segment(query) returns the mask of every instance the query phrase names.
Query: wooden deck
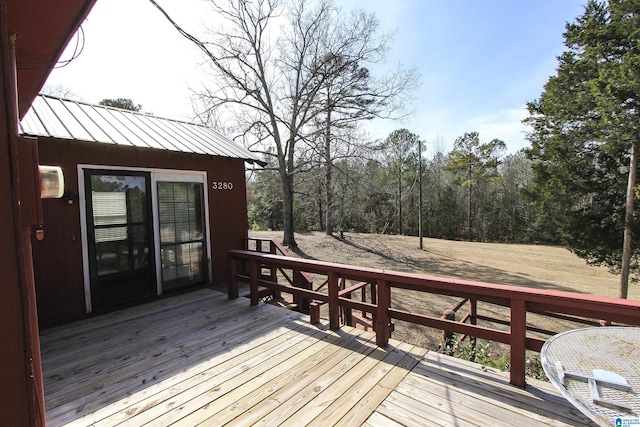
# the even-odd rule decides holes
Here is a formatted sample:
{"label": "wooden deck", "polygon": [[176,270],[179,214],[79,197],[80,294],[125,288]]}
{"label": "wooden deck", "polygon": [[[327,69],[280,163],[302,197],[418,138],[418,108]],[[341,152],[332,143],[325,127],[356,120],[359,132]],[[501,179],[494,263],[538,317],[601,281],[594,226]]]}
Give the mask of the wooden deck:
{"label": "wooden deck", "polygon": [[228,301],[225,294],[206,289],[185,294],[44,331],[41,337],[48,426],[173,425],[185,426],[206,425],[360,425],[379,426],[456,425],[526,426],[541,425],[591,425],[547,383],[534,382],[524,390],[509,385],[505,374],[392,340],[386,349],[377,348],[373,333],[346,327],[336,332],[309,324],[307,317],[292,311],[264,304],[252,308],[246,298]]}

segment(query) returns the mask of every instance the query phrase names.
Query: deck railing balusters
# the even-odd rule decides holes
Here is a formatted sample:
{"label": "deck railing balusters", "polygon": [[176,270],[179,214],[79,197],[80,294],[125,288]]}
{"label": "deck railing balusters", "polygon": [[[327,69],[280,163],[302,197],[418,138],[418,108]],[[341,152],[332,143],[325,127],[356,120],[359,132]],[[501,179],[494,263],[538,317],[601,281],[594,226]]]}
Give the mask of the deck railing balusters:
{"label": "deck railing balusters", "polygon": [[[237,298],[238,276],[242,274],[238,267],[249,262],[249,277],[243,276],[250,284],[251,304],[258,304],[259,285],[273,291],[282,291],[313,301],[313,319],[319,320],[319,303],[328,303],[330,328],[335,330],[340,328],[340,308],[371,313],[378,346],[385,346],[391,337],[394,319],[510,345],[511,367],[510,382],[524,387],[526,350],[539,351],[546,339],[527,335],[527,313],[547,314],[553,317],[580,316],[632,325],[640,326],[640,302],[560,291],[545,290],[432,277],[421,275],[366,268],[239,250],[229,251],[230,263],[229,298]],[[392,288],[458,297],[469,299],[468,324],[392,308]],[[308,277],[310,273],[327,276],[328,294],[287,284],[280,284],[276,281],[260,279],[259,272],[262,265],[280,270],[289,269],[296,275]],[[509,320],[501,322],[510,326],[508,331],[490,327],[476,325],[476,319],[485,317],[477,315],[477,301],[510,308]],[[367,284],[371,285],[371,303],[351,299],[351,293],[359,287],[365,297]],[[346,280],[352,280],[360,283],[341,292],[345,286]]]}

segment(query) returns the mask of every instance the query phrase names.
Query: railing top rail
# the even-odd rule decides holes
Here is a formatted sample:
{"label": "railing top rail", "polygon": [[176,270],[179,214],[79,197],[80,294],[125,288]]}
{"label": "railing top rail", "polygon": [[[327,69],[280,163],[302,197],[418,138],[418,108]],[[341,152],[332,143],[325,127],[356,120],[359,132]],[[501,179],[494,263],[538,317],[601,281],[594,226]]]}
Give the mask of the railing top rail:
{"label": "railing top rail", "polygon": [[285,246],[284,246],[279,242],[275,240],[271,240],[272,243],[275,247],[278,250],[285,256],[290,256]]}
{"label": "railing top rail", "polygon": [[[330,329],[340,328],[340,306],[375,311],[374,327],[377,345],[383,346],[387,344],[393,330],[393,319],[464,334],[509,344],[511,365],[510,382],[521,387],[525,386],[526,349],[540,350],[545,340],[527,335],[527,313],[557,314],[568,314],[608,322],[613,321],[625,324],[640,325],[640,301],[621,299],[554,290],[547,290],[436,277],[419,274],[352,266],[336,263],[288,257],[241,250],[232,250],[227,253],[232,261],[249,261],[252,273],[250,285],[253,305],[258,304],[258,266],[266,266],[270,268],[289,269],[301,273],[315,273],[327,276]],[[461,324],[448,320],[400,310],[393,305],[391,288],[407,289],[427,293],[447,295],[472,299],[510,307],[509,322],[509,331],[474,325]],[[375,284],[378,300],[367,306],[342,296],[338,284],[342,279],[346,279]],[[310,295],[308,291],[291,287],[291,294]],[[277,287],[284,290],[289,288],[264,282],[267,287]]]}
{"label": "railing top rail", "polygon": [[[285,246],[275,240],[266,238],[246,237],[245,240],[250,242],[250,240],[264,242],[269,243],[274,248],[282,254],[282,256],[291,257],[287,250]],[[308,284],[312,284],[313,280],[311,276],[303,272],[302,276]],[[263,254],[265,252],[258,252]]]}
{"label": "railing top rail", "polygon": [[309,272],[322,274],[331,271],[339,274],[347,279],[386,281],[393,287],[422,291],[434,291],[445,294],[460,296],[470,296],[480,300],[508,304],[512,300],[521,300],[531,303],[538,304],[542,307],[548,307],[557,312],[567,312],[571,313],[581,309],[602,314],[618,314],[619,316],[637,318],[640,322],[640,301],[584,294],[573,292],[554,290],[545,290],[516,286],[495,284],[465,280],[430,276],[426,275],[363,267],[350,266],[343,264],[257,253],[249,251],[231,250],[230,255],[243,258],[259,258],[265,261],[271,261],[283,267],[296,268]]}
{"label": "railing top rail", "polygon": [[285,256],[290,256],[285,246],[275,240],[267,238],[249,237],[244,238],[248,241],[252,240],[253,241],[257,241],[269,243],[271,244]]}

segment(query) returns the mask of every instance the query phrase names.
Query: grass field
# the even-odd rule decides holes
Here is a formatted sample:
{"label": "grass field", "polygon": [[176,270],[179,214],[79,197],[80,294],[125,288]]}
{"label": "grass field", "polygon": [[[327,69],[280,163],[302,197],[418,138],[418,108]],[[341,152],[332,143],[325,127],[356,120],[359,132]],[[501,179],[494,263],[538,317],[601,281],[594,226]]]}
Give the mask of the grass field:
{"label": "grass field", "polygon": [[[424,249],[420,250],[418,237],[348,233],[341,239],[318,233],[302,233],[295,236],[300,250],[296,255],[306,258],[345,264],[485,282],[543,289],[551,289],[617,297],[619,290],[619,276],[609,273],[606,268],[587,265],[583,260],[563,247],[450,241],[435,239],[423,239]],[[440,316],[444,310],[454,305],[458,301],[452,297],[426,295],[417,293],[393,294],[393,305],[398,308],[430,315]],[[409,324],[398,322],[393,337],[431,349],[437,349],[440,342],[440,332]],[[535,322],[536,326],[558,331],[571,327],[549,318],[534,319],[532,315],[528,322]],[[505,318],[507,314],[503,308],[487,305],[479,305],[479,312],[485,310],[482,314]],[[281,241],[283,232],[251,231],[250,236]],[[629,299],[640,299],[640,285],[632,283],[629,287]],[[503,353],[504,349],[495,348],[497,353]]]}

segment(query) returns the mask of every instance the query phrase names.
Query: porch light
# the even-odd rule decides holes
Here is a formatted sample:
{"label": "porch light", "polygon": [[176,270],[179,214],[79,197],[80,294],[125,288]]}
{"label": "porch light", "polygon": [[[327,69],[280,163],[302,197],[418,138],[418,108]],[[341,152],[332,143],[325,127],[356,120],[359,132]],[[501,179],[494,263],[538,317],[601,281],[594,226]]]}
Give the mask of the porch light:
{"label": "porch light", "polygon": [[64,194],[64,180],[62,168],[58,166],[47,166],[39,165],[40,185],[40,195],[42,199],[62,198]]}

